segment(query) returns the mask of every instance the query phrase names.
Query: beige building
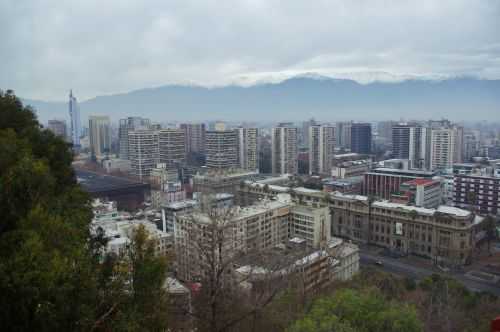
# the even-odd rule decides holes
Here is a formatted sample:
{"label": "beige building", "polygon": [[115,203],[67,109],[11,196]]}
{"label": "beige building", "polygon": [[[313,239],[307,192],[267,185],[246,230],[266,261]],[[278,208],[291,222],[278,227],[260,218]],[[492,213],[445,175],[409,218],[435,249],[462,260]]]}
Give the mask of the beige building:
{"label": "beige building", "polygon": [[258,128],[238,128],[236,130],[238,137],[238,162],[241,169],[249,170],[258,172],[259,166],[259,152],[258,148],[259,144],[258,139]]}
{"label": "beige building", "polygon": [[448,206],[440,206],[435,209],[422,208],[384,201],[377,201],[370,204],[366,196],[332,193],[330,200],[330,205],[332,216],[332,235],[347,238],[360,243],[369,243],[385,247],[403,254],[414,254],[429,257],[437,264],[457,266],[465,264],[471,257],[473,250],[481,232],[483,217],[475,215],[468,211]]}
{"label": "beige building", "polygon": [[329,174],[332,166],[332,159],[334,155],[335,143],[335,127],[328,125],[315,125],[309,127],[309,174]]}
{"label": "beige building", "polygon": [[453,163],[461,163],[463,160],[462,156],[463,154],[463,128],[454,126],[452,127],[431,128],[430,141],[430,166],[431,170],[452,168]]}
{"label": "beige building", "polygon": [[206,174],[196,174],[193,178],[193,192],[197,192],[205,194],[228,193],[236,195],[242,181],[249,180],[259,175],[254,171],[247,171],[235,169],[234,170],[214,169],[210,169]]}
{"label": "beige building", "polygon": [[286,123],[272,129],[271,142],[272,140],[271,152],[272,156],[271,160],[272,166],[272,174],[298,174],[298,141],[297,143],[298,135],[298,129],[289,124]]}
{"label": "beige building", "polygon": [[108,116],[95,116],[89,116],[89,129],[90,149],[91,155],[96,156],[102,156],[106,153],[109,153],[111,143],[110,120]]}
{"label": "beige building", "polygon": [[327,243],[330,239],[330,228],[331,230],[330,221],[330,213],[328,207],[316,208],[304,205],[295,205],[290,209],[289,230],[289,237],[297,237],[305,240],[307,245],[307,246],[317,248]]}
{"label": "beige building", "polygon": [[288,241],[256,255],[249,255],[244,257],[236,263],[235,276],[245,290],[260,290],[269,288],[269,283],[271,283],[273,291],[285,289],[291,287],[301,292],[307,293],[313,291],[318,291],[330,285],[334,280],[350,280],[359,270],[359,250],[356,245],[346,243],[341,239],[333,239],[320,249],[308,247],[302,238],[292,238]]}
{"label": "beige building", "polygon": [[210,168],[222,169],[223,168],[232,168],[238,166],[238,139],[237,132],[233,130],[215,130],[215,131],[206,131],[206,166]]}
{"label": "beige building", "polygon": [[141,179],[145,179],[149,177],[151,171],[159,162],[159,146],[158,144],[159,136],[157,131],[149,130],[134,130],[128,132],[128,143],[129,149],[128,156],[131,163],[131,174]]}
{"label": "beige building", "polygon": [[174,231],[176,254],[176,266],[179,279],[186,281],[193,281],[203,279],[207,272],[209,260],[207,256],[215,241],[217,246],[221,248],[219,254],[224,256],[219,259],[226,261],[247,252],[269,249],[285,240],[288,235],[288,220],[290,208],[290,203],[274,201],[272,202],[265,202],[255,206],[233,209],[220,212],[217,218],[210,218],[207,214],[196,212],[184,215],[180,215],[175,219]]}
{"label": "beige building", "polygon": [[205,145],[206,133],[205,124],[201,123],[190,123],[188,124],[181,124],[180,127],[185,133],[186,141],[186,147],[187,153],[205,153]]}
{"label": "beige building", "polygon": [[159,156],[160,162],[166,164],[170,168],[174,168],[178,164],[184,164],[186,161],[186,141],[185,132],[181,129],[163,129],[158,132],[159,134]]}

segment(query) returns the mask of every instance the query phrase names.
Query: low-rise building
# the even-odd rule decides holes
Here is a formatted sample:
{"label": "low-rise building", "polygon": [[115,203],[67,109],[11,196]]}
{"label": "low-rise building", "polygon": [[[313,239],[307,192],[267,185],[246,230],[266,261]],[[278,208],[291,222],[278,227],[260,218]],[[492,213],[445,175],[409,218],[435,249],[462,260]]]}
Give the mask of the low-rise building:
{"label": "low-rise building", "polygon": [[289,230],[289,237],[297,237],[302,238],[306,242],[307,246],[317,248],[326,243],[330,240],[330,212],[328,207],[315,208],[303,205],[294,205],[290,211],[290,216],[288,228]]}
{"label": "low-rise building", "polygon": [[228,193],[236,195],[241,183],[246,180],[249,180],[260,175],[254,171],[228,170],[220,169],[212,169],[203,174],[198,174],[193,177],[193,192],[198,192],[204,194]]}
{"label": "low-rise building", "polygon": [[370,170],[372,163],[371,159],[361,159],[363,160],[347,161],[340,163],[338,163],[331,168],[331,176],[337,179],[342,179],[361,175]]}
{"label": "low-rise building", "polygon": [[124,173],[127,174],[131,171],[131,164],[130,160],[121,159],[117,158],[106,158],[101,161],[102,166],[106,171],[107,173],[118,172]]}
{"label": "low-rise building", "polygon": [[358,247],[353,244],[347,244],[340,239],[333,239],[323,248],[317,249],[307,246],[305,240],[298,237],[294,237],[287,241],[261,253],[246,256],[236,262],[235,277],[244,288],[251,291],[267,289],[280,290],[291,286],[304,292],[318,291],[330,285],[334,280],[350,280],[359,270],[359,260]]}
{"label": "low-rise building", "polygon": [[347,194],[361,194],[362,192],[364,177],[362,176],[355,176],[347,178],[332,180],[323,180],[323,191],[327,192],[331,192],[338,191]]}
{"label": "low-rise building", "polygon": [[459,175],[454,176],[454,192],[453,197],[455,205],[462,208],[473,209],[479,213],[483,214],[500,215],[500,178],[498,177],[477,175]]}
{"label": "low-rise building", "polygon": [[393,194],[399,192],[401,184],[405,182],[419,178],[426,178],[431,179],[437,174],[434,172],[415,170],[407,170],[387,168],[377,168],[364,174],[364,186],[363,195],[372,196],[384,199],[390,199]]}
{"label": "low-rise building", "polygon": [[217,241],[217,245],[224,249],[219,254],[227,259],[245,252],[268,249],[280,243],[288,237],[288,221],[291,203],[277,201],[266,201],[256,205],[247,207],[230,209],[225,211],[217,212],[215,216],[197,212],[176,216],[174,227],[176,255],[176,266],[179,278],[185,281],[195,281],[204,278],[208,264],[207,257],[201,251],[213,241]]}
{"label": "low-rise building", "polygon": [[115,220],[117,221],[99,222],[95,222],[91,223],[91,232],[102,232],[107,242],[105,250],[105,253],[112,253],[118,256],[123,256],[127,254],[133,239],[134,233],[141,225],[145,228],[150,238],[156,241],[156,255],[168,255],[172,253],[173,247],[173,234],[160,231],[155,224],[146,220]]}
{"label": "low-rise building", "polygon": [[440,181],[429,179],[415,179],[403,183],[400,188],[400,192],[397,196],[406,198],[408,204],[417,206],[418,207],[433,208],[437,207],[442,204],[442,189]]}
{"label": "low-rise building", "polygon": [[482,222],[484,218],[462,209],[446,206],[440,206],[435,209],[429,209],[382,201],[371,202],[367,196],[353,195],[347,195],[339,193],[332,193],[330,200],[330,205],[332,217],[332,235],[350,239],[360,243],[369,243],[394,250],[402,254],[414,254],[429,257],[437,264],[457,266],[465,264],[470,261],[477,242],[481,240],[484,235],[482,231]]}

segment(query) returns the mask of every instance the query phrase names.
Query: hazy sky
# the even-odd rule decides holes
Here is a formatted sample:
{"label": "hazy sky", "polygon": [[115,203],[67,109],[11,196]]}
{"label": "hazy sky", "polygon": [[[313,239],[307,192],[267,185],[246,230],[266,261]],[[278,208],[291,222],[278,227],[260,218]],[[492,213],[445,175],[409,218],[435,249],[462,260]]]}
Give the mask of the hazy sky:
{"label": "hazy sky", "polygon": [[351,77],[363,82],[375,78],[384,80],[415,75],[429,77],[472,75],[487,78],[500,78],[500,0],[458,0],[378,1],[374,0],[314,1],[233,0],[229,1],[119,0],[0,0],[0,89],[12,88],[22,97],[55,100],[66,99],[68,88],[73,88],[80,99],[111,93],[165,84],[194,82],[205,85],[219,85],[234,82],[247,83],[270,77],[278,78],[300,72],[316,72],[338,77]]}

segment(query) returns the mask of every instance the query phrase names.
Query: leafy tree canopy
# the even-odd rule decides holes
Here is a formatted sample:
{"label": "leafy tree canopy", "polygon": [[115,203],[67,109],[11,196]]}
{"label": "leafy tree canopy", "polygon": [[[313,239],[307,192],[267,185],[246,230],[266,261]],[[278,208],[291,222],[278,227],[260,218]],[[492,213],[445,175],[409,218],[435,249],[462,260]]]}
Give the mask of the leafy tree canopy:
{"label": "leafy tree canopy", "polygon": [[417,317],[416,310],[412,307],[396,302],[390,302],[386,300],[375,290],[365,291],[359,291],[351,289],[343,289],[330,296],[316,300],[309,311],[302,319],[298,320],[289,328],[289,332],[331,332],[335,331],[348,332],[354,331],[363,332],[371,332],[422,331],[422,327]]}

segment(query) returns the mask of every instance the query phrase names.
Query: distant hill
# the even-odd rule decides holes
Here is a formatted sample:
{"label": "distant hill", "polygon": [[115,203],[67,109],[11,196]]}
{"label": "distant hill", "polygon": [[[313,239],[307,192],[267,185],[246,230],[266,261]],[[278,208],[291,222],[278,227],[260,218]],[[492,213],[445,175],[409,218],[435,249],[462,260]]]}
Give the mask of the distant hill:
{"label": "distant hill", "polygon": [[[312,117],[322,121],[353,120],[378,120],[407,118],[416,119],[439,118],[446,117],[452,120],[487,120],[500,121],[500,80],[485,80],[469,78],[460,78],[444,80],[410,80],[394,83],[375,82],[368,84],[360,84],[352,80],[302,76],[288,79],[278,83],[265,83],[247,87],[231,86],[212,88],[193,86],[170,85],[133,91],[127,93],[96,97],[80,103],[83,124],[89,114],[107,114],[116,122],[119,118],[135,115],[150,118],[154,121],[199,121],[221,119],[232,121],[297,121]],[[23,100],[36,108],[40,120],[44,122],[52,118],[67,118],[67,102],[47,102],[32,100]]]}

